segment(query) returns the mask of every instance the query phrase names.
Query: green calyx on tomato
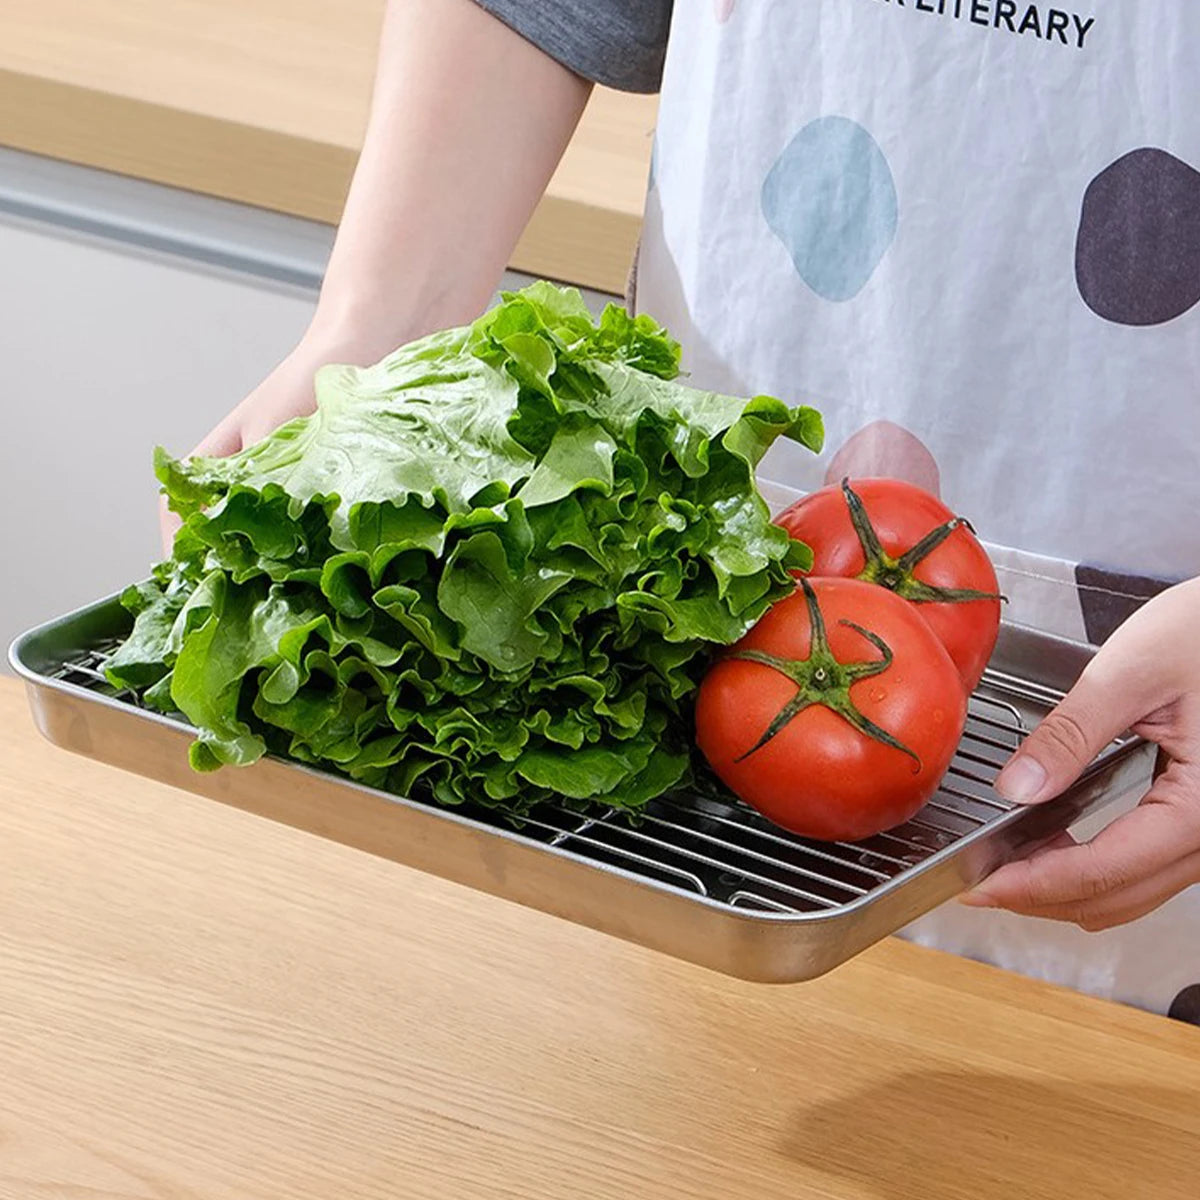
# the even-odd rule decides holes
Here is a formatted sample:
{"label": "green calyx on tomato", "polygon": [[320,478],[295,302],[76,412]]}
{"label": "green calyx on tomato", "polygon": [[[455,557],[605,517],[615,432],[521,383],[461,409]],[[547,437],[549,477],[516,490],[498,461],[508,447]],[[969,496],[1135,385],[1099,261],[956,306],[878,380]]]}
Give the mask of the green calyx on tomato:
{"label": "green calyx on tomato", "polygon": [[950,588],[930,585],[917,578],[914,573],[916,567],[959,528],[964,527],[973,534],[974,530],[966,519],[956,516],[933,529],[898,558],[885,551],[861,499],[850,485],[848,477],[840,482],[853,526],[864,556],[865,566],[856,578],[887,588],[902,598],[914,603],[962,603],[985,600],[1002,601],[1007,598],[999,594],[971,588]]}
{"label": "green calyx on tomato", "polygon": [[883,658],[850,662],[839,661],[831,650],[823,616],[816,594],[807,580],[802,579],[801,583],[811,624],[811,644],[808,658],[803,660],[787,658],[752,648],[734,652],[730,658],[758,663],[776,670],[797,686],[797,692],[778,712],[755,744],[733,761],[744,761],[768,743],[800,713],[813,705],[821,705],[840,716],[859,732],[912,758],[918,772],[921,768],[920,758],[899,740],[861,712],[850,696],[851,685],[861,680],[879,675],[892,666],[894,653],[882,638],[854,621],[843,619],[838,623],[856,631],[882,654]]}

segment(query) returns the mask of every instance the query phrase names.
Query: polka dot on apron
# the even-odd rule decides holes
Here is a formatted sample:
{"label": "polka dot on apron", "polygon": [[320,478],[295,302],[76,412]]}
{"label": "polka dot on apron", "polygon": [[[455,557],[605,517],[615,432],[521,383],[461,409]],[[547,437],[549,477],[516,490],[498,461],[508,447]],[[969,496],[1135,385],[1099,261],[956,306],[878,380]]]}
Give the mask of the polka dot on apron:
{"label": "polka dot on apron", "polygon": [[1174,1000],[1168,1011],[1168,1016],[1174,1019],[1200,1026],[1200,982],[1183,989]]}
{"label": "polka dot on apron", "polygon": [[1075,566],[1075,578],[1088,642],[1094,645],[1102,645],[1115,630],[1147,601],[1171,586],[1172,581],[1155,579],[1112,571],[1106,568],[1083,564]]}
{"label": "polka dot on apron", "polygon": [[1151,326],[1174,320],[1200,302],[1200,172],[1162,149],[1142,148],[1125,155],[1100,172],[1085,191],[1076,245],[1076,280],[1085,303],[1100,317],[1125,326]]}
{"label": "polka dot on apron", "polygon": [[898,222],[898,200],[891,169],[880,147],[864,127],[844,117],[828,116],[810,122],[795,135],[768,172],[761,191],[761,208],[769,226],[788,252],[797,273],[812,291],[827,301],[842,302],[853,299],[868,283],[894,238]]}

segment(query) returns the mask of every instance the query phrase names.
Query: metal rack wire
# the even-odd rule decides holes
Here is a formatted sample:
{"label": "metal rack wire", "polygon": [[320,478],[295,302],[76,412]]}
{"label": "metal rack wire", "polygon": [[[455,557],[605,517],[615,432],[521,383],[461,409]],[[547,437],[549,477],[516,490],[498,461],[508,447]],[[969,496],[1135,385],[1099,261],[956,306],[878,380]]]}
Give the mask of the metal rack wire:
{"label": "metal rack wire", "polygon": [[[912,820],[893,830],[858,843],[824,843],[796,837],[777,828],[736,799],[680,794],[653,801],[635,823],[614,810],[585,817],[559,805],[543,804],[522,820],[518,835],[686,892],[736,907],[791,914],[834,909],[863,897],[1009,811],[992,787],[1000,767],[1027,732],[1020,712],[986,679],[971,700],[966,730],[959,750],[935,797]],[[141,708],[137,694],[112,687],[103,673],[103,661],[117,644],[111,641],[72,656],[48,674],[59,681]],[[505,815],[481,806],[467,815],[483,824],[512,830]]]}

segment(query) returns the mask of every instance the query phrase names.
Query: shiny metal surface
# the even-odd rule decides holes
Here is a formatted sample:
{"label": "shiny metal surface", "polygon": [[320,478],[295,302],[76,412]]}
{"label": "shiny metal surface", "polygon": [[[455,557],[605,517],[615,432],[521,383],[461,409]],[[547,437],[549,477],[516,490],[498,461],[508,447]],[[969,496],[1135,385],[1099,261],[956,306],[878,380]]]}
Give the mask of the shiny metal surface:
{"label": "shiny metal surface", "polygon": [[103,655],[128,628],[128,617],[112,597],[18,638],[9,655],[25,681],[37,727],[52,742],[69,750],[744,979],[790,983],[821,975],[983,877],[1002,862],[1062,830],[1149,779],[1153,760],[1147,745],[1130,736],[1111,744],[1075,787],[1054,802],[1034,809],[1012,809],[990,787],[1009,752],[1077,677],[1091,654],[1088,648],[1006,625],[987,676],[971,702],[969,722],[958,754],[936,797],[911,822],[858,844],[812,842],[783,833],[737,802],[701,797],[660,799],[636,825],[613,813],[586,817],[547,804],[516,828],[490,809],[449,810],[381,792],[302,765],[269,758],[249,768],[197,774],[188,767],[186,749],[192,735],[185,721],[140,709],[131,694],[116,692],[102,676]]}

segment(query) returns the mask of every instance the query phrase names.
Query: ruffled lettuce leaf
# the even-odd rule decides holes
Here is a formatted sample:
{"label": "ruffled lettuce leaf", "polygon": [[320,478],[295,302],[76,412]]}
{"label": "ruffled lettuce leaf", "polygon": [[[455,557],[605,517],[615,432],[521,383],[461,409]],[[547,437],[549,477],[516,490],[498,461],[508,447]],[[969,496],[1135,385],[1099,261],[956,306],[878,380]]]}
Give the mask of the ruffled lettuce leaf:
{"label": "ruffled lettuce leaf", "polygon": [[184,519],[170,558],[122,598],[136,618],[132,634],[107,663],[110,679],[186,716],[199,730],[190,758],[197,769],[246,764],[269,752],[334,769],[369,784],[450,804],[489,803],[518,816],[545,799],[635,809],[689,778],[689,703],[713,648],[735,641],[792,585],[789,568],[808,565],[808,551],[773,524],[754,482],[754,467],[778,436],[819,449],[823,433],[818,413],[763,396],[742,400],[679,383],[679,346],[652,320],[612,306],[595,322],[577,292],[541,283],[511,294],[475,324],[414,341],[370,368],[327,366],[316,376],[317,410],[229,458],[180,461],[158,451],[155,468],[172,507]]}

